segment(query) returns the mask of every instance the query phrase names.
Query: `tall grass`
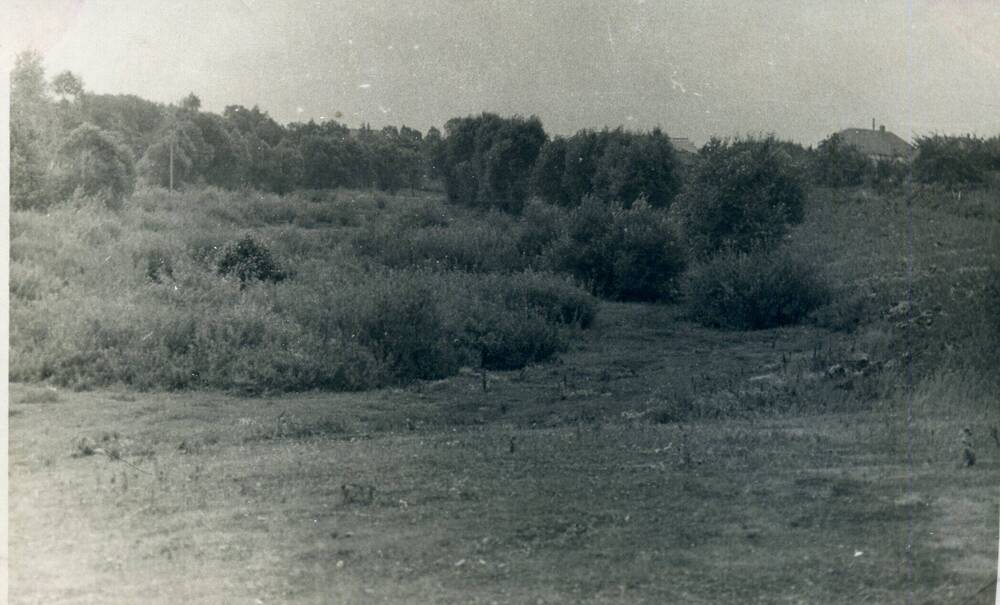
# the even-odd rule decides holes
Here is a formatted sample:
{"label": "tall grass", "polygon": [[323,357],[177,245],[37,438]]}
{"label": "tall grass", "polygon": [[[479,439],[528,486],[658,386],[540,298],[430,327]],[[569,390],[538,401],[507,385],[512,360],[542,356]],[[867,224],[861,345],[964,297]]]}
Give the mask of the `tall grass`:
{"label": "tall grass", "polygon": [[[545,273],[522,273],[516,243],[507,256],[492,257],[491,246],[505,246],[496,217],[476,221],[461,215],[443,219],[434,200],[338,192],[332,196],[242,194],[209,189],[174,193],[154,189],[137,192],[119,212],[89,204],[57,205],[46,214],[14,212],[11,218],[11,379],[17,381],[47,381],[83,388],[114,383],[147,389],[208,388],[279,391],[311,389],[360,389],[450,375],[463,365],[514,368],[550,358],[565,348],[567,331],[591,324],[596,307],[592,297],[563,278]],[[359,255],[357,242],[368,233],[380,233],[381,225],[408,225],[421,252],[396,263],[380,262],[394,257],[398,241],[388,237]],[[257,270],[220,272],[244,241],[253,241],[253,258],[288,276],[276,283]],[[446,259],[443,267],[424,268],[422,260]]]}

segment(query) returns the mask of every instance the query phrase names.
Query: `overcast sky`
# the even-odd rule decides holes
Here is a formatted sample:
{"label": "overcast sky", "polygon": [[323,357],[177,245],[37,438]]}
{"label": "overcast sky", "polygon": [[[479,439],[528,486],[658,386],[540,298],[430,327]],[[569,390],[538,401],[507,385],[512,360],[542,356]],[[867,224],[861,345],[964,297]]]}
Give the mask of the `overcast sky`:
{"label": "overcast sky", "polygon": [[453,117],[484,111],[539,116],[549,132],[567,134],[581,128],[659,126],[673,136],[687,136],[702,144],[709,136],[770,132],[811,145],[841,127],[870,127],[873,118],[904,137],[934,132],[1000,134],[1000,0],[771,0],[767,1],[641,0],[352,0],[14,0],[14,35],[4,53],[31,45],[44,53],[50,76],[66,68],[79,74],[93,93],[131,93],[167,103],[195,91],[207,110],[220,111],[228,104],[258,105],[281,122],[335,118],[349,125],[406,124],[423,130]]}

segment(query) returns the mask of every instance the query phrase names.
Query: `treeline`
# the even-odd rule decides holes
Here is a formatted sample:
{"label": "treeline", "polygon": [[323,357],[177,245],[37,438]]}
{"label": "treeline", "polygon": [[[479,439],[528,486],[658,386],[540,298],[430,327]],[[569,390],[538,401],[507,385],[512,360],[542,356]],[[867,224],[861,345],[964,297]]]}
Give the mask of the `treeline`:
{"label": "treeline", "polygon": [[[129,95],[100,95],[87,92],[80,78],[66,71],[47,82],[39,55],[29,52],[18,55],[11,83],[11,199],[13,208],[42,208],[76,194],[102,197],[115,206],[139,184],[154,186],[210,185],[226,189],[252,189],[283,194],[298,189],[364,188],[391,192],[442,183],[451,202],[478,208],[520,213],[531,197],[565,208],[575,208],[589,198],[628,208],[639,198],[652,207],[667,210],[712,153],[718,142],[709,143],[697,156],[676,151],[663,131],[583,130],[569,137],[549,136],[537,118],[505,118],[490,114],[451,119],[442,132],[432,127],[426,134],[405,126],[351,129],[335,121],[281,124],[256,107],[227,106],[221,115],[202,111],[200,101],[193,93],[176,104],[163,105]],[[951,186],[973,186],[994,181],[1000,170],[1000,135],[989,139],[935,135],[918,138],[913,162],[873,162],[835,133],[814,148],[769,138],[769,145],[806,183],[832,187],[867,185],[889,190],[910,181]]]}
{"label": "treeline", "polygon": [[81,79],[66,71],[47,82],[39,55],[30,52],[19,54],[11,80],[11,197],[13,208],[40,208],[76,193],[104,196],[109,202],[118,202],[138,184],[160,186],[209,185],[227,189],[250,188],[282,194],[296,189],[373,188],[390,192],[423,186],[432,176],[431,158],[442,137],[433,127],[425,136],[413,128],[389,126],[377,131],[368,127],[352,130],[336,121],[281,124],[256,107],[227,106],[222,115],[201,111],[201,102],[193,93],[176,104],[159,104],[130,95],[100,95],[87,92]]}
{"label": "treeline", "polygon": [[813,181],[817,184],[832,187],[842,187],[869,184],[883,189],[897,187],[908,179],[924,184],[949,186],[976,186],[991,183],[1000,172],[1000,135],[984,138],[969,134],[959,136],[935,134],[917,138],[912,162],[894,161],[872,161],[855,147],[848,144],[840,135],[835,133],[821,142],[814,151],[810,150]]}

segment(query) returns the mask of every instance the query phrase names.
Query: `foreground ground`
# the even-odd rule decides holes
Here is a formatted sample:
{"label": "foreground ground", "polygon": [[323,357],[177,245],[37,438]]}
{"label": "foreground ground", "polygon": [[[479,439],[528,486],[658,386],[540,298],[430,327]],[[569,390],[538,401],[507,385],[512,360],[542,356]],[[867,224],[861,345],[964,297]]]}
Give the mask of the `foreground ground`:
{"label": "foreground ground", "polygon": [[[520,603],[630,602],[988,603],[995,595],[1000,445],[990,438],[996,411],[939,414],[924,399],[866,403],[852,377],[823,372],[850,343],[813,327],[738,334],[696,329],[670,307],[605,305],[598,324],[560,362],[511,373],[466,373],[447,380],[398,389],[356,394],[317,394],[242,399],[221,394],[147,394],[112,391],[77,393],[36,385],[13,384],[10,409],[10,598],[15,603],[256,603],[407,602]],[[967,425],[974,433],[977,463],[964,469],[959,434]]]}

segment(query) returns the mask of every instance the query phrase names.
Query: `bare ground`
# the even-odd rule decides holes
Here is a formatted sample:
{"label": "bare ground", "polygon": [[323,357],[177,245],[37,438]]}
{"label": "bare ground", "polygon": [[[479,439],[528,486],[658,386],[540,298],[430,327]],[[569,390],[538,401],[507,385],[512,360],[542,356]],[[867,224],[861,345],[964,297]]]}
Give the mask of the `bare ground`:
{"label": "bare ground", "polygon": [[[246,398],[210,393],[69,392],[38,385],[12,385],[10,412],[10,601],[16,603],[376,603],[380,602],[545,603],[785,602],[820,603],[989,603],[995,594],[1000,446],[989,437],[995,414],[931,414],[918,407],[865,400],[865,383],[879,377],[826,377],[822,368],[848,357],[853,342],[810,327],[741,334],[704,330],[683,321],[673,306],[605,305],[599,322],[560,362],[509,373],[466,372],[452,379],[378,392]],[[958,433],[969,425],[976,439],[976,466],[962,467]],[[344,483],[375,488],[371,500],[361,486],[345,498]]]}

